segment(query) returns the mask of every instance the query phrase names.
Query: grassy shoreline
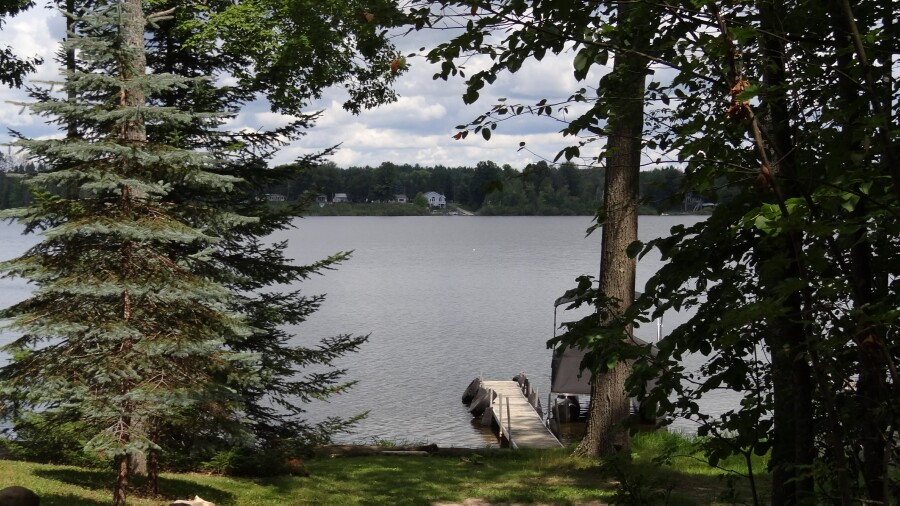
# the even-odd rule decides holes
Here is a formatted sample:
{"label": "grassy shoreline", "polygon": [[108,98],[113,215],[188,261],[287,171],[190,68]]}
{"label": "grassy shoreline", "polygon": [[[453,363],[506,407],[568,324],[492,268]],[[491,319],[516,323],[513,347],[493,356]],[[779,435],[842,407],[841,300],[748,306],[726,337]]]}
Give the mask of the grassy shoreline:
{"label": "grassy shoreline", "polygon": [[[625,490],[644,498],[648,504],[686,505],[750,502],[747,480],[727,478],[745,471],[743,463],[736,459],[712,468],[694,451],[689,438],[665,433],[635,436],[631,460],[602,461],[572,457],[571,448],[555,450],[460,450],[449,455],[409,456],[387,455],[333,456],[328,452],[306,461],[310,477],[245,478],[196,474],[163,474],[160,483],[163,497],[142,497],[132,494],[128,504],[143,506],[167,505],[171,500],[198,495],[220,506],[254,506],[322,504],[337,505],[383,504],[388,505],[425,505],[437,503],[461,503],[467,499],[479,499],[488,503],[599,504],[610,503]],[[113,471],[0,460],[0,484],[25,486],[40,495],[42,506],[97,506],[109,503]],[[653,459],[665,453],[666,448],[671,449],[670,466],[657,465]],[[763,475],[756,479],[767,487],[768,476]],[[764,460],[753,465],[764,470]]]}

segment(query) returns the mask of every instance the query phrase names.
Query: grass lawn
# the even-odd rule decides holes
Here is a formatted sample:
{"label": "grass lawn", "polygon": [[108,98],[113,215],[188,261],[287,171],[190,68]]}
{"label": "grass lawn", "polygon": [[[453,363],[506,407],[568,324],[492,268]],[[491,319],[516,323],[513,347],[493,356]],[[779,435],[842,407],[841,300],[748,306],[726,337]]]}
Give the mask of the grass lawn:
{"label": "grass lawn", "polygon": [[[389,505],[426,505],[438,502],[458,502],[475,498],[491,503],[541,503],[558,504],[605,503],[613,501],[619,483],[650,504],[686,505],[748,503],[752,501],[746,479],[734,479],[734,490],[727,486],[724,470],[711,468],[690,452],[688,441],[665,433],[636,436],[632,462],[614,464],[571,457],[568,449],[545,451],[532,450],[475,452],[465,457],[433,456],[380,456],[317,458],[305,462],[312,476],[263,479],[236,478],[195,474],[164,474],[160,484],[165,497],[141,498],[131,494],[129,505],[167,505],[170,500],[198,495],[221,506],[322,505],[384,504]],[[41,506],[98,506],[110,503],[113,473],[108,471],[0,460],[0,484],[26,486],[41,496]],[[671,466],[660,466],[651,461],[665,445],[679,445]],[[743,470],[740,461],[719,464],[726,469]],[[769,477],[763,476],[757,480],[767,484]],[[767,498],[768,489],[761,491],[761,498]],[[760,460],[754,466],[765,468]]]}

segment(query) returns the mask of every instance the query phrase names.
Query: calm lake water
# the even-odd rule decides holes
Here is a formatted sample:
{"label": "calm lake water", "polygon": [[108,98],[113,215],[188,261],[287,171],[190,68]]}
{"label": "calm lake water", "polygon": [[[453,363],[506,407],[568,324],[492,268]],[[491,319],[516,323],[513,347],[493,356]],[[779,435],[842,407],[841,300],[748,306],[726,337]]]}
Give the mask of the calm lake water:
{"label": "calm lake water", "polygon": [[[309,263],[340,251],[354,250],[353,257],[338,269],[308,280],[301,287],[309,294],[327,293],[325,304],[306,322],[291,329],[299,343],[312,344],[324,337],[343,333],[370,334],[370,340],[359,353],[341,359],[337,366],[348,369],[348,379],[360,381],[349,393],[309,405],[310,420],[370,412],[352,434],[340,436],[339,441],[366,443],[382,439],[436,443],[443,446],[482,446],[494,440],[472,422],[459,397],[470,381],[481,374],[487,379],[508,379],[524,371],[541,393],[543,404],[549,389],[550,355],[545,343],[553,334],[553,302],[583,274],[596,275],[599,267],[600,233],[584,237],[591,220],[586,217],[314,217],[296,221],[297,228],[279,233],[274,239],[289,239],[289,256],[299,263]],[[640,217],[639,234],[642,241],[667,234],[671,225],[695,223],[701,216]],[[9,258],[23,252],[36,238],[20,236],[18,226],[4,225],[0,258]],[[28,286],[20,280],[5,280],[0,286],[0,304],[5,306],[27,295]],[[659,258],[648,254],[638,265],[638,290],[659,267]],[[647,340],[655,339],[655,325],[637,330],[637,334]],[[712,412],[724,410],[728,402],[714,399],[705,406]],[[676,325],[683,317],[666,315],[665,327]],[[691,424],[677,422],[675,428],[691,431]],[[560,320],[575,319],[569,316],[560,311]],[[6,342],[11,336],[2,334],[0,342]]]}

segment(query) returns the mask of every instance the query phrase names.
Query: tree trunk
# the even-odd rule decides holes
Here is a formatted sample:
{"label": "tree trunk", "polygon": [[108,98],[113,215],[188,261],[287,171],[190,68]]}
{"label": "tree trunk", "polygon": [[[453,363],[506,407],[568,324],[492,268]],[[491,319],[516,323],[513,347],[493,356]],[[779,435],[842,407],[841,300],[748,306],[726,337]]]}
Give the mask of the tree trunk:
{"label": "tree trunk", "polygon": [[127,492],[129,483],[128,460],[128,456],[123,454],[116,457],[114,462],[114,466],[117,474],[113,494],[113,506],[126,506]]}
{"label": "tree trunk", "polygon": [[630,447],[630,440],[627,426],[624,422],[628,420],[630,413],[630,403],[625,391],[625,382],[631,371],[630,364],[621,360],[614,368],[601,375],[595,375],[591,385],[591,401],[587,421],[585,436],[577,448],[576,453],[581,455],[602,457],[612,455]]}
{"label": "tree trunk", "polygon": [[[119,62],[123,86],[120,98],[120,105],[130,107],[140,107],[146,104],[146,96],[142,89],[134,84],[133,80],[144,75],[146,71],[146,54],[144,50],[145,20],[141,0],[123,0],[122,24],[120,28],[125,44],[130,49],[127,53],[131,60]],[[124,140],[140,142],[146,141],[146,130],[142,121],[130,123],[122,132]]]}
{"label": "tree trunk", "polygon": [[[119,107],[139,107],[145,105],[146,97],[143,91],[134,83],[135,79],[145,74],[146,58],[144,37],[145,21],[141,0],[122,0],[122,9],[121,24],[118,28],[127,50],[119,53],[121,59],[118,61],[120,76],[123,83],[120,93]],[[142,455],[130,453],[116,457],[117,476],[114,491],[114,506],[124,506],[127,495],[130,467],[132,463],[137,464]],[[126,142],[146,142],[146,131],[143,122],[139,120],[123,126],[120,135],[120,140]],[[135,414],[133,409],[126,407],[125,417],[129,422],[123,426],[126,432],[122,439],[126,444],[133,439],[131,422]],[[127,289],[123,293],[123,319],[128,320],[130,316],[130,299]],[[123,263],[131,262],[127,246],[123,252]],[[129,187],[122,190],[123,201],[127,201],[130,195]],[[123,272],[127,272],[130,267],[123,265]]]}
{"label": "tree trunk", "polygon": [[[794,317],[799,316],[799,305],[787,303],[789,314],[770,322],[766,342],[771,351],[773,392],[774,401],[772,451],[770,465],[772,476],[772,493],[771,502],[772,506],[785,505],[808,504],[813,492],[811,468],[814,446],[812,435],[811,370],[802,355],[804,330],[802,325],[797,323]],[[756,253],[764,255],[769,253],[764,248]]]}
{"label": "tree trunk", "polygon": [[[75,0],[66,0],[66,11],[70,14],[66,18],[67,39],[69,37],[68,33],[74,33],[75,27],[74,17],[75,11]],[[66,51],[65,56],[66,70],[71,74],[77,70],[76,61],[75,48],[69,47]],[[70,119],[67,125],[67,137],[72,138],[78,136],[77,123],[74,119]],[[77,97],[74,86],[70,84],[67,94],[67,98],[69,102],[74,104]]]}
{"label": "tree trunk", "polygon": [[155,495],[159,495],[159,475],[160,471],[159,452],[156,450],[150,450],[147,455],[148,482],[148,486],[150,494]]}
{"label": "tree trunk", "polygon": [[[772,505],[810,504],[814,501],[814,485],[811,470],[815,454],[812,396],[813,388],[812,370],[807,357],[808,336],[803,317],[804,294],[794,293],[783,301],[782,315],[769,323],[767,343],[772,353],[772,365],[774,405],[773,416],[774,427],[772,457],[770,463],[772,471]],[[770,153],[768,159],[762,161],[771,175],[770,184],[783,213],[787,214],[786,199],[803,195],[794,155],[793,139],[790,128],[789,99],[787,95],[784,36],[777,5],[770,0],[761,0],[759,4],[762,35],[760,39],[763,61],[763,69],[760,110],[767,133],[765,146],[759,146],[762,152]],[[762,264],[786,255],[787,259],[780,268],[764,269],[769,274],[760,276],[762,285],[775,290],[787,279],[802,279],[804,275],[800,231],[788,230],[784,236],[768,243],[756,252]]]}
{"label": "tree trunk", "polygon": [[[890,393],[884,382],[887,370],[887,351],[884,344],[883,330],[871,326],[862,320],[853,337],[859,348],[859,371],[856,387],[858,402],[858,412],[866,415],[860,418],[858,427],[862,449],[862,462],[861,469],[868,501],[883,503],[888,499],[887,460],[888,442],[886,438],[892,416],[884,410],[890,400]],[[845,115],[841,117],[845,131],[858,131],[862,128],[861,121],[868,102],[877,103],[880,97],[871,97],[867,100],[856,82],[849,77],[855,73],[853,67],[857,64],[846,50],[854,46],[852,23],[843,0],[833,0],[830,5],[837,58],[837,66],[834,70]],[[875,275],[872,268],[873,252],[864,220],[868,213],[866,200],[862,198],[851,214],[860,224],[860,229],[854,233],[850,248],[850,270],[849,277],[852,281],[853,306],[864,313],[869,305],[877,300]],[[865,154],[859,141],[848,136],[844,163],[849,165],[851,153]],[[890,157],[885,157],[882,163],[889,163]]]}
{"label": "tree trunk", "polygon": [[[883,358],[886,354],[882,331],[862,321],[857,333],[854,337],[859,347],[859,372],[856,391],[859,400],[858,413],[864,414],[859,421],[859,426],[862,449],[862,472],[868,500],[876,504],[884,503],[888,496],[887,461],[888,442],[885,437],[889,430],[891,418],[889,405],[890,401],[889,392],[884,382],[886,375],[886,364]],[[864,308],[875,300],[873,289],[871,262],[871,246],[865,238],[867,232],[863,229],[857,232],[857,240],[851,250],[851,269],[853,273],[854,289],[854,307]],[[855,214],[865,214],[865,202],[860,202]]]}
{"label": "tree trunk", "polygon": [[[605,192],[599,286],[602,293],[619,301],[619,305],[612,314],[621,314],[634,301],[636,260],[627,255],[627,247],[637,239],[638,180],[639,176],[643,125],[643,101],[648,63],[646,59],[624,50],[616,52],[613,73],[609,77],[607,98],[610,102],[609,135],[607,146],[607,167],[605,179]],[[630,411],[630,402],[625,389],[625,381],[632,370],[629,363],[620,361],[614,368],[606,373],[593,375],[590,406],[585,436],[576,450],[578,454],[592,456],[608,456],[620,450],[628,449],[630,444],[627,423]],[[649,20],[636,20],[634,3],[623,2],[618,5],[619,15],[618,27],[629,35],[638,49],[646,45],[647,31],[640,23],[649,24]],[[622,339],[630,339],[631,328]]]}

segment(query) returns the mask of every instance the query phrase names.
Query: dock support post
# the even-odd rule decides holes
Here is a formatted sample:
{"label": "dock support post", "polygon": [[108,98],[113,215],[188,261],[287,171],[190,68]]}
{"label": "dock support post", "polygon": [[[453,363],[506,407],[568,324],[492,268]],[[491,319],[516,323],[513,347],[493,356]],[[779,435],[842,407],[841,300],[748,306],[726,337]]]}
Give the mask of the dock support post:
{"label": "dock support post", "polygon": [[498,407],[499,405],[498,414],[499,437],[502,442],[503,436],[503,412],[502,408],[503,402],[503,398],[502,394],[498,394]]}
{"label": "dock support post", "polygon": [[[512,441],[511,430],[511,420],[509,402],[508,396],[506,400],[507,420],[507,438],[510,443],[510,447],[513,447]],[[502,410],[502,404],[501,406],[501,412]]]}
{"label": "dock support post", "polygon": [[539,389],[535,388],[528,397],[528,401],[530,405],[534,408],[539,417],[543,418],[543,413],[541,408],[538,390]]}

